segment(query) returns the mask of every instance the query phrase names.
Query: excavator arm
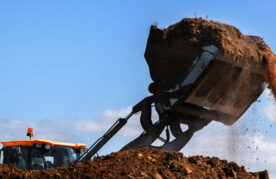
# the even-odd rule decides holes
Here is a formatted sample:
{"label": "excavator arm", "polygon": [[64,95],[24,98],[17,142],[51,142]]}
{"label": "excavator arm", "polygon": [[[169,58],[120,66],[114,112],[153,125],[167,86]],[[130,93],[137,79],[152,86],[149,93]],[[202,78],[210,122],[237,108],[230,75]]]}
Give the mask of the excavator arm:
{"label": "excavator arm", "polygon": [[130,117],[134,114],[133,111],[127,116],[128,117],[118,119],[110,128],[105,134],[92,144],[92,146],[75,162],[78,163],[89,160],[107,143],[121,128],[125,125]]}
{"label": "excavator arm", "polygon": [[[109,141],[128,121],[132,116],[132,115],[141,111],[140,121],[142,126],[144,130],[140,136],[122,148],[121,150],[129,150],[142,147],[156,147],[151,145],[157,138],[165,144],[157,148],[165,150],[180,150],[190,140],[194,133],[196,131],[194,127],[189,128],[186,132],[181,132],[180,126],[173,122],[170,127],[172,133],[177,138],[170,142],[170,134],[168,126],[166,129],[166,139],[164,139],[160,136],[164,129],[168,124],[163,122],[161,119],[153,124],[151,118],[151,111],[152,105],[155,101],[155,96],[150,96],[145,98],[134,106],[129,114],[124,118],[119,118],[109,129],[104,135],[94,142],[91,146],[75,163],[83,162],[89,160]],[[206,122],[200,122],[201,128],[209,123],[209,121]]]}

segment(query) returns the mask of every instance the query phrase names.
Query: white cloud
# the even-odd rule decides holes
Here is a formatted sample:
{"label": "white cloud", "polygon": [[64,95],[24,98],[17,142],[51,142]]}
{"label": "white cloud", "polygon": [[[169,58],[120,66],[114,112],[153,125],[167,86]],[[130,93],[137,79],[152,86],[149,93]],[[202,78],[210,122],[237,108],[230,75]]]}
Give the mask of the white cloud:
{"label": "white cloud", "polygon": [[37,122],[33,122],[14,120],[7,120],[1,119],[0,122],[0,130],[1,132],[0,137],[0,141],[19,140],[26,140],[28,139],[26,135],[27,129],[28,128],[33,128],[34,132],[34,138],[46,139],[56,141],[61,141],[68,142],[74,140],[76,140],[76,137],[74,137],[74,134],[70,132],[70,130],[64,121],[59,121],[45,120]]}
{"label": "white cloud", "polygon": [[[104,111],[102,115],[99,116],[94,119],[88,119],[80,120],[74,121],[76,120],[70,120],[70,125],[74,126],[76,129],[82,132],[89,134],[99,133],[99,132],[103,133],[107,131],[113,124],[117,119],[126,117],[131,111],[131,107],[127,107],[119,110],[108,110]],[[118,135],[123,135],[121,136],[129,137],[138,136],[142,131],[139,127],[139,117],[138,115],[134,115],[130,120],[129,118],[127,125],[125,125],[119,133]]]}

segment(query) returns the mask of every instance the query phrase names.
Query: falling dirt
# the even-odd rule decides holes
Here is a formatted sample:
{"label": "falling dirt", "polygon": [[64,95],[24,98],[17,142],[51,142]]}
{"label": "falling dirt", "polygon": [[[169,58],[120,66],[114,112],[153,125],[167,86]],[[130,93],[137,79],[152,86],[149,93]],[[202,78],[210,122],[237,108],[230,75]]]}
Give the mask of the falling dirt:
{"label": "falling dirt", "polygon": [[137,149],[137,150],[117,152],[109,155],[96,158],[94,160],[68,167],[62,167],[45,170],[39,170],[26,171],[17,169],[14,165],[0,165],[0,178],[80,178],[150,178],[161,179],[166,178],[170,179],[177,178],[200,179],[224,179],[228,178],[237,179],[269,179],[267,171],[252,173],[246,171],[245,167],[240,167],[235,163],[213,157],[213,158],[200,156],[186,157],[181,153],[177,152],[167,152],[156,149],[148,148]]}

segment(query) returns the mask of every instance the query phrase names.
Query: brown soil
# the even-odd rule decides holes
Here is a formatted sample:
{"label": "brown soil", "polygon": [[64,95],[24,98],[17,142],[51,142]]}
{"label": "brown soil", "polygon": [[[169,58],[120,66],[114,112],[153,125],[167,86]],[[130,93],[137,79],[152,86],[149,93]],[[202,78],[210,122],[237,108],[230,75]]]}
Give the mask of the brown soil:
{"label": "brown soil", "polygon": [[257,178],[264,179],[268,179],[268,172],[266,171],[254,173],[247,172],[245,168],[239,166],[235,163],[213,157],[213,158],[200,156],[186,157],[181,153],[177,152],[167,152],[155,149],[145,148],[135,150],[118,152],[105,156],[99,157],[94,160],[68,167],[52,168],[52,169],[36,171],[26,171],[17,169],[15,166],[9,165],[0,165],[0,178],[77,178],[156,178],[154,179],[171,178],[208,179],[206,178],[214,179],[218,178],[221,179],[228,178],[239,179],[252,179]]}
{"label": "brown soil", "polygon": [[[156,86],[161,89],[166,90],[174,88],[177,84],[181,83],[188,73],[189,69],[192,65],[194,60],[202,53],[202,47],[205,46],[214,45],[220,49],[220,55],[233,60],[233,63],[236,62],[249,66],[263,69],[263,75],[270,88],[276,96],[276,77],[275,66],[276,60],[275,56],[271,50],[260,37],[243,35],[238,29],[230,25],[225,24],[213,21],[208,21],[201,18],[184,18],[183,20],[164,29],[160,29],[156,26],[152,26],[149,36],[146,50],[145,57],[150,69],[151,76]],[[245,87],[243,87],[245,92],[249,90]]]}

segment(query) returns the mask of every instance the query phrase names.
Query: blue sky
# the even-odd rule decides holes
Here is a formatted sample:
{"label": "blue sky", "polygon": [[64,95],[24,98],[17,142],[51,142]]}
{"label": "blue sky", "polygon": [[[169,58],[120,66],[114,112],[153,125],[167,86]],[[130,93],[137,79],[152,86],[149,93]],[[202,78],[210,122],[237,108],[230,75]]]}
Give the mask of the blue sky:
{"label": "blue sky", "polygon": [[43,1],[0,1],[0,79],[1,83],[0,96],[0,116],[8,119],[33,120],[70,118],[86,118],[98,115],[107,109],[118,109],[135,103],[148,94],[147,89],[150,80],[147,66],[143,56],[150,25],[157,22],[160,27],[165,27],[180,20],[184,17],[193,17],[195,12],[200,17],[205,17],[234,25],[241,29],[243,33],[258,35],[264,38],[274,51],[276,50],[275,20],[272,14],[276,7],[276,1],[269,1],[261,2],[252,0],[244,1],[177,1],[173,3],[169,1],[120,1],[120,3],[112,3],[112,1]]}
{"label": "blue sky", "polygon": [[[165,27],[179,21],[185,17],[201,17],[223,22],[238,27],[244,34],[261,36],[274,52],[276,51],[276,23],[275,19],[276,1],[272,0],[261,1],[251,0],[218,1],[212,0],[201,1],[197,0],[191,1],[148,0],[130,1],[77,1],[64,0],[56,1],[52,0],[42,1],[29,0],[25,1],[9,1],[0,0],[0,120],[2,124],[0,135],[1,140],[14,140],[25,136],[25,127],[30,126],[36,127],[35,132],[39,136],[58,140],[73,141],[81,141],[90,144],[108,128],[105,124],[110,124],[122,115],[127,113],[129,107],[148,95],[147,86],[151,82],[147,65],[143,57],[150,25],[157,23],[159,27]],[[251,130],[248,135],[252,136],[257,133],[265,137],[264,141],[274,142],[276,139],[275,120],[276,115],[274,111],[273,100],[269,99],[268,94],[263,94],[260,103],[256,103],[245,115],[253,115],[257,122],[243,125],[249,125]],[[105,148],[103,154],[115,151],[140,132],[136,131],[137,123],[130,125],[127,131],[132,135],[126,136],[122,133]],[[241,129],[239,121],[233,128]],[[190,147],[195,147],[195,143],[191,143]],[[185,148],[186,153],[193,154]],[[84,130],[84,126],[92,128]],[[24,131],[22,135],[16,131]],[[103,124],[100,120],[109,122]]]}

